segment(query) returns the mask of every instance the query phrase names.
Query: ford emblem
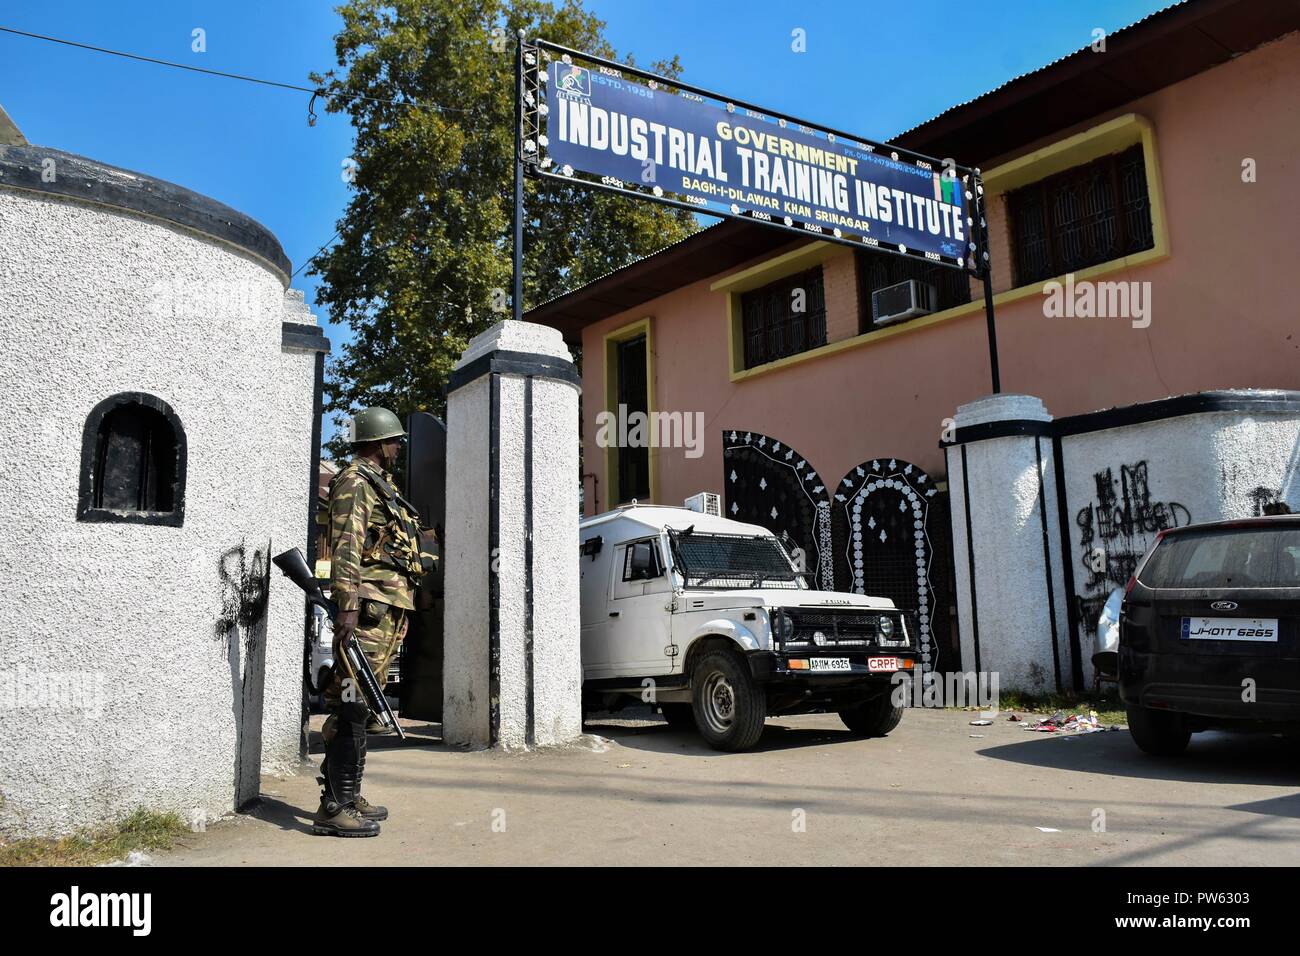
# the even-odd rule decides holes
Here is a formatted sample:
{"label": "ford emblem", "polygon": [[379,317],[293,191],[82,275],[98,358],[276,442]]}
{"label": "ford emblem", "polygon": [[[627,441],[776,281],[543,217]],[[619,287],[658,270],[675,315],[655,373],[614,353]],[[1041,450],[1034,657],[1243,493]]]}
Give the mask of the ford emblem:
{"label": "ford emblem", "polygon": [[1231,601],[1216,601],[1211,604],[1211,609],[1221,611],[1230,611],[1238,609],[1238,603]]}

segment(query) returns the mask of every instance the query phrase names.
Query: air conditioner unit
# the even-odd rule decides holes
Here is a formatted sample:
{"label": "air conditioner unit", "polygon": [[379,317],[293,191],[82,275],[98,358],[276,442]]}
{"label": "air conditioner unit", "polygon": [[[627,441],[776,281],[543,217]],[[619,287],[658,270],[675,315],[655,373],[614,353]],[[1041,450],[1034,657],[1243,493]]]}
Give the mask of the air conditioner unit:
{"label": "air conditioner unit", "polygon": [[709,492],[702,492],[687,498],[684,502],[685,508],[707,515],[722,516],[720,494]]}
{"label": "air conditioner unit", "polygon": [[921,315],[931,314],[936,311],[937,293],[934,286],[914,280],[906,280],[897,284],[879,289],[872,293],[872,303],[873,325],[881,326]]}

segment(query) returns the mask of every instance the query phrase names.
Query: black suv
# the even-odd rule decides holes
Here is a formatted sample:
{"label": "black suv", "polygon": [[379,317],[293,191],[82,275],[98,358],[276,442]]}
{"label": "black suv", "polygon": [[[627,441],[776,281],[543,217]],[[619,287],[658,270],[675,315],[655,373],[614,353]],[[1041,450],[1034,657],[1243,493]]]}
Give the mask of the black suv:
{"label": "black suv", "polygon": [[1119,651],[1119,684],[1134,742],[1148,754],[1177,755],[1186,748],[1191,733],[1214,726],[1261,730],[1291,730],[1300,725],[1300,514],[1202,524],[1161,532],[1128,583],[1121,612]]}

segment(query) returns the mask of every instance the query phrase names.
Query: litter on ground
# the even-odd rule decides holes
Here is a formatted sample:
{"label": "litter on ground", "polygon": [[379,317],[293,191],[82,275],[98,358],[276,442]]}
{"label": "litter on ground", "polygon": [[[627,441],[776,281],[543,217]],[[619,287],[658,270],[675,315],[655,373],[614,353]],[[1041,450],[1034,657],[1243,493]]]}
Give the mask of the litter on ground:
{"label": "litter on ground", "polygon": [[1104,730],[1095,711],[1090,711],[1086,714],[1067,714],[1062,711],[1058,711],[1052,715],[1035,722],[1026,724],[1024,729],[1037,732],[1052,733],[1062,732],[1067,733],[1090,733]]}

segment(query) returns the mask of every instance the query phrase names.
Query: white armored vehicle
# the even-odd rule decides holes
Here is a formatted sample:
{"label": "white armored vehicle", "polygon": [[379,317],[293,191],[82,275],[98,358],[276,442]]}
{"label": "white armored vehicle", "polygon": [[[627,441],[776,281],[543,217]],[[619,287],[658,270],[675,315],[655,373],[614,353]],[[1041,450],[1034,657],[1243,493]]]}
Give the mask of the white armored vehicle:
{"label": "white armored vehicle", "polygon": [[896,727],[903,711],[891,700],[895,674],[916,666],[915,626],[888,599],[811,589],[778,539],[764,528],[682,508],[633,504],[580,522],[581,632],[585,708],[618,709],[625,702],[654,701],[672,726],[695,727],[713,748],[742,751],[758,742],[767,715],[836,711],[850,730],[862,736],[881,736]]}

